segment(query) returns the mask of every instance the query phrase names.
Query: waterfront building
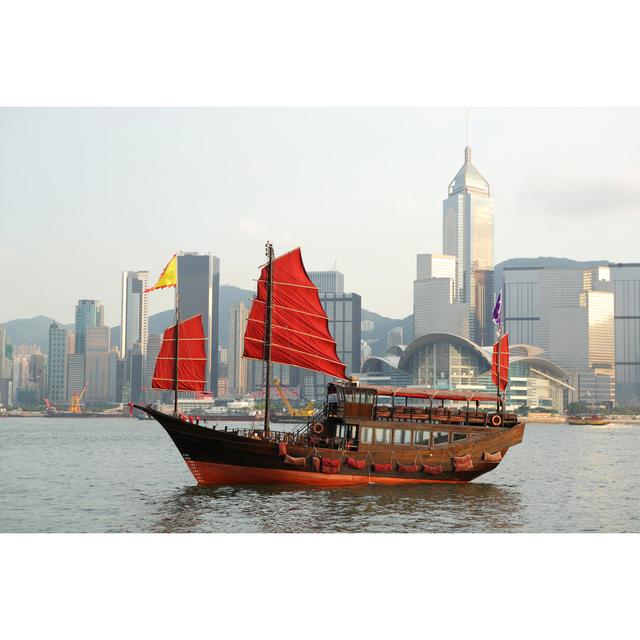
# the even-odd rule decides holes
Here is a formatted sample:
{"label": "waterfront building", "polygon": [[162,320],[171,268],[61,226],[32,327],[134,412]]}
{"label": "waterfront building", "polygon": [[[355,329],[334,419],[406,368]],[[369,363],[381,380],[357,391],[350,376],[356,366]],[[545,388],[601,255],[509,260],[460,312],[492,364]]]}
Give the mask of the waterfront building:
{"label": "waterfront building", "polygon": [[[439,333],[419,337],[407,346],[397,364],[397,368],[410,375],[413,385],[421,387],[473,391],[496,392],[491,379],[491,347],[482,347],[463,337],[444,333]],[[532,410],[539,409],[562,413],[564,409],[565,397],[569,390],[568,373],[556,363],[543,356],[542,350],[536,346],[512,344],[510,351],[510,383],[507,388],[505,404],[508,410],[516,410],[522,406]]]}
{"label": "waterfront building", "polygon": [[618,405],[633,407],[640,407],[640,263],[620,263],[610,265],[610,274],[614,292],[615,354],[616,401]]}
{"label": "waterfront building", "polygon": [[214,394],[217,392],[219,335],[219,298],[220,276],[220,259],[209,254],[187,253],[178,253],[177,259],[178,281],[175,294],[179,297],[179,304],[182,320],[198,314],[202,315],[204,334],[207,339],[206,346],[208,369],[208,378],[205,390]]}
{"label": "waterfront building", "polygon": [[147,395],[150,401],[156,402],[161,392],[160,390],[154,390],[152,387],[152,381],[158,356],[161,348],[162,340],[162,335],[153,333],[148,336],[146,357],[145,380],[145,387],[147,391]]}
{"label": "waterfront building", "polygon": [[455,303],[453,297],[452,278],[433,278],[414,281],[414,338],[429,334],[443,331],[466,337],[470,336],[470,318],[469,305],[465,303]]}
{"label": "waterfront building", "polygon": [[6,379],[10,379],[11,375],[10,366],[9,360],[6,355],[8,341],[6,331],[3,327],[0,327],[0,378]]}
{"label": "waterfront building", "polygon": [[11,378],[0,377],[0,408],[13,408],[13,384]]}
{"label": "waterfront building", "polygon": [[344,276],[341,272],[334,270],[328,271],[312,271],[308,272],[308,276],[318,289],[320,293],[335,293],[340,294],[344,292]]}
{"label": "waterfront building", "polygon": [[148,271],[124,271],[121,275],[121,318],[120,353],[124,358],[135,344],[139,344],[141,353],[146,356],[147,352],[148,330],[148,295],[145,291],[148,287],[148,281],[149,275]]}
{"label": "waterfront building", "polygon": [[29,368],[29,380],[38,391],[38,395],[37,399],[38,403],[42,402],[46,391],[46,372],[47,374],[46,364],[47,360],[45,355],[39,352],[33,353],[29,356],[30,361]]}
{"label": "waterfront building", "polygon": [[248,388],[247,369],[247,359],[243,358],[244,338],[248,317],[248,308],[241,302],[234,303],[230,310],[230,318],[228,344],[228,392],[232,395],[240,397],[246,393]]}
{"label": "waterfront building", "polygon": [[14,356],[12,359],[12,369],[13,393],[12,404],[19,406],[34,406],[36,398],[34,385],[29,382],[29,374],[30,358],[26,356]]}
{"label": "waterfront building", "polygon": [[110,329],[106,327],[91,327],[86,330],[85,343],[85,380],[87,387],[84,400],[88,403],[105,403],[109,401],[109,379],[110,343]]}
{"label": "waterfront building", "polygon": [[361,372],[356,376],[362,385],[373,385],[401,387],[408,386],[413,384],[413,377],[408,373],[399,368],[399,364],[406,347],[401,345],[395,345],[390,347],[384,355],[378,356],[371,356],[362,362]]}
{"label": "waterfront building", "polygon": [[121,402],[118,396],[122,394],[118,389],[118,368],[120,359],[117,347],[112,347],[108,354],[108,380],[107,401],[110,403],[114,403]]}
{"label": "waterfront building", "polygon": [[140,345],[136,343],[130,350],[128,359],[129,387],[129,400],[134,403],[143,403],[145,404],[149,402],[145,385],[144,370],[144,357],[140,349]]}
{"label": "waterfront building", "polygon": [[470,337],[479,342],[487,341],[491,344],[493,336],[483,334],[487,329],[485,319],[492,310],[487,311],[486,306],[493,307],[493,292],[486,289],[487,276],[480,276],[479,271],[492,271],[494,266],[494,204],[490,192],[490,186],[471,161],[471,148],[466,146],[464,163],[448,187],[448,196],[443,203],[443,253],[456,258],[455,289],[454,302],[468,305],[471,314],[470,327]]}
{"label": "waterfront building", "polygon": [[220,376],[218,379],[218,384],[217,397],[222,398],[229,396],[229,381],[227,377]]}
{"label": "waterfront building", "polygon": [[130,393],[130,388],[125,379],[125,361],[123,357],[118,357],[116,363],[115,386],[115,403],[124,403],[129,401]]}
{"label": "waterfront building", "polygon": [[47,376],[47,387],[46,396],[53,405],[65,403],[67,398],[67,372],[69,352],[69,332],[65,329],[61,327],[54,321],[49,328],[48,353]]}
{"label": "waterfront building", "polygon": [[67,367],[67,379],[66,400],[67,404],[72,403],[74,395],[80,395],[85,385],[85,353],[68,354]]}
{"label": "waterfront building", "polygon": [[75,316],[75,327],[76,341],[74,353],[80,354],[84,354],[86,349],[86,333],[88,328],[95,327],[102,327],[104,324],[104,308],[99,300],[92,300],[84,299],[77,302]]}
{"label": "waterfront building", "polygon": [[76,348],[76,332],[74,331],[69,331],[69,333],[68,354],[77,353]]}
{"label": "waterfront building", "polygon": [[504,269],[504,295],[503,300],[505,324],[512,343],[526,343],[540,347],[550,358],[567,372],[570,385],[574,388],[568,400],[585,402],[589,404],[610,406],[615,401],[615,360],[614,293],[608,268],[597,267],[592,269],[548,269],[541,267],[515,267]]}

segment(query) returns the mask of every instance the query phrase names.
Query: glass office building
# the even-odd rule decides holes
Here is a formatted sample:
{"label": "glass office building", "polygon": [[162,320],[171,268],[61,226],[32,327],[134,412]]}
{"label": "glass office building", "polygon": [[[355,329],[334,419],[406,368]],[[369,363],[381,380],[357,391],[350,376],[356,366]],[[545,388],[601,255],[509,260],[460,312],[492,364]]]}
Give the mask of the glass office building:
{"label": "glass office building", "polygon": [[617,403],[624,406],[640,407],[640,264],[611,264],[610,271],[615,299],[615,311],[614,315],[615,333],[615,355],[616,393]]}
{"label": "glass office building", "polygon": [[54,321],[49,328],[48,352],[47,389],[46,393],[48,398],[52,404],[64,404],[67,399],[67,371],[69,351],[69,332]]}
{"label": "glass office building", "polygon": [[[472,338],[479,342],[492,341],[492,336],[485,336],[487,312],[483,305],[493,306],[493,291],[488,292],[483,288],[477,306],[476,302],[477,292],[476,281],[479,277],[477,271],[492,271],[494,266],[494,202],[490,195],[490,185],[471,162],[471,149],[467,146],[465,150],[465,161],[448,188],[448,196],[443,203],[443,250],[445,254],[456,257],[456,302],[470,305],[471,318],[470,329]],[[481,284],[483,287],[487,277],[483,275]]]}
{"label": "glass office building", "polygon": [[512,343],[531,344],[541,348],[551,360],[568,372],[572,391],[569,401],[581,401],[591,404],[611,405],[615,399],[614,374],[614,294],[608,268],[580,269],[548,269],[537,267],[504,269],[504,322]]}
{"label": "glass office building", "polygon": [[76,306],[75,319],[75,332],[76,336],[75,351],[76,354],[84,354],[86,350],[86,333],[88,328],[95,327],[100,327],[104,326],[104,309],[99,300],[79,300]]}
{"label": "glass office building", "polygon": [[218,386],[219,314],[220,259],[209,254],[187,253],[179,253],[177,259],[178,283],[176,289],[176,294],[179,298],[179,306],[182,320],[200,314],[202,317],[204,332],[207,341],[206,345],[208,368],[208,378],[206,390],[216,395]]}

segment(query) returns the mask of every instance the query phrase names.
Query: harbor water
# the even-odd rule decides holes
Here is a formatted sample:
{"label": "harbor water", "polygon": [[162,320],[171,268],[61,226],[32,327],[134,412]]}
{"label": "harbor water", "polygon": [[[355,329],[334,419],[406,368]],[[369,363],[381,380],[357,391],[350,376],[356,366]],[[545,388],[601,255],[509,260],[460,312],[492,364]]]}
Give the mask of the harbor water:
{"label": "harbor water", "polygon": [[640,466],[635,459],[640,448],[640,425],[574,426],[563,424],[528,424],[523,443],[511,449],[498,468],[467,485],[433,485],[398,487],[371,486],[330,490],[291,486],[198,487],[166,432],[156,422],[125,419],[0,418],[0,532],[459,532],[640,532],[640,511],[636,503],[640,490]]}

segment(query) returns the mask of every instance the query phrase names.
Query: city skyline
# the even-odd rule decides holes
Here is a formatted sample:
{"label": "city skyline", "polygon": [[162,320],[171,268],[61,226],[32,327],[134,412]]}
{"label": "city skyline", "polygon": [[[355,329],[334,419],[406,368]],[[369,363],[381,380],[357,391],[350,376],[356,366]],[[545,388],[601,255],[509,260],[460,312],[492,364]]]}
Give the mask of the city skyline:
{"label": "city skyline", "polygon": [[[26,238],[41,260],[22,264],[18,277],[7,283],[0,321],[45,314],[67,324],[69,304],[84,298],[100,298],[106,309],[105,325],[118,325],[119,272],[133,268],[156,274],[175,250],[209,252],[221,258],[221,282],[251,289],[265,239],[273,239],[280,254],[300,244],[308,269],[327,270],[335,263],[346,276],[345,289],[359,291],[369,307],[388,317],[410,316],[415,254],[440,251],[442,190],[458,166],[466,140],[464,109],[7,109],[0,111],[0,129],[7,142],[0,151],[0,168],[5,176],[0,205],[4,212],[0,263],[11,265],[21,258],[20,240]],[[637,262],[633,230],[638,203],[639,129],[637,109],[473,109],[470,115],[470,145],[483,174],[490,176],[496,207],[495,263],[508,258],[545,256]],[[171,295],[161,291],[150,303],[149,315],[171,307]],[[375,253],[384,249],[390,266],[370,278]],[[46,277],[37,297],[23,295],[25,282],[39,282]],[[557,233],[552,238],[545,232],[552,223]]]}

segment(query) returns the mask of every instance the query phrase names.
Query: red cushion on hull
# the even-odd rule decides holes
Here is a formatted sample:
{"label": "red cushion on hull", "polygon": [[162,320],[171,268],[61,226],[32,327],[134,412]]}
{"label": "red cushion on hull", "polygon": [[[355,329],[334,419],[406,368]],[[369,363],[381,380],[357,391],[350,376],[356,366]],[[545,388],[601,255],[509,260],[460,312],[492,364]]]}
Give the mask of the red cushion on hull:
{"label": "red cushion on hull", "polygon": [[402,473],[417,473],[419,469],[417,464],[409,465],[398,464],[398,471]]}
{"label": "red cushion on hull", "polygon": [[431,475],[439,475],[443,473],[443,466],[441,465],[433,466],[427,465],[423,465],[423,470],[426,474]]}

